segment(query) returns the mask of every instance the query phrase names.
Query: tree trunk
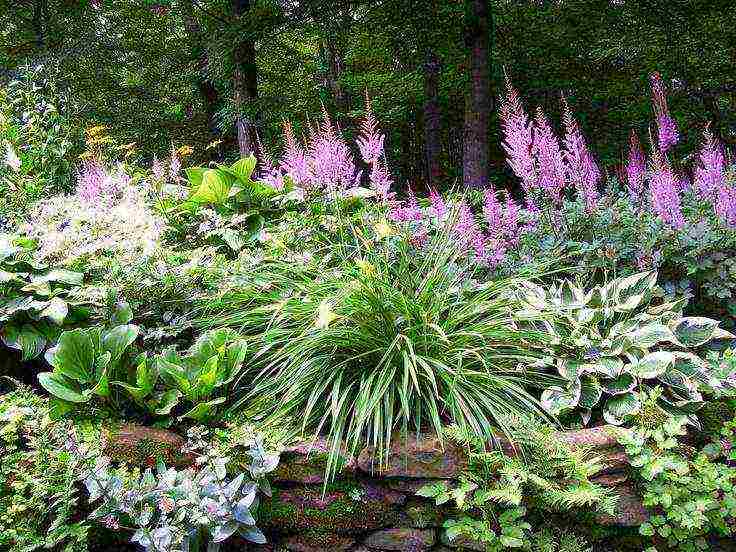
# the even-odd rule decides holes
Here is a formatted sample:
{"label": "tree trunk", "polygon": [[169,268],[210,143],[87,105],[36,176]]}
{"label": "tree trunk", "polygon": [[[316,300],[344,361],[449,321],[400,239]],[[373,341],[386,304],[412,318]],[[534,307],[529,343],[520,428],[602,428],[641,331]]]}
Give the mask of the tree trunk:
{"label": "tree trunk", "polygon": [[44,19],[47,12],[47,0],[34,0],[33,11],[33,24],[36,43],[37,48],[42,49],[45,44]]}
{"label": "tree trunk", "polygon": [[[253,105],[258,97],[256,55],[255,40],[244,38],[236,43],[233,52],[234,72],[233,76],[234,98],[239,151],[241,156],[258,155],[257,146],[257,131],[254,119],[245,112],[249,108],[253,113]],[[233,12],[236,19],[240,20],[251,8],[251,0],[233,0]]]}
{"label": "tree trunk", "polygon": [[466,188],[480,189],[486,186],[488,181],[489,145],[488,133],[491,99],[490,80],[490,10],[488,0],[466,0],[465,29],[466,46],[469,52],[470,74],[470,86],[466,101],[463,147],[463,181]]}
{"label": "tree trunk", "polygon": [[208,128],[213,136],[220,136],[221,132],[216,123],[216,115],[220,101],[219,93],[213,82],[206,77],[209,62],[206,50],[203,44],[201,27],[195,16],[191,0],[183,0],[181,4],[186,34],[192,49],[192,57],[197,65],[197,72],[195,78],[196,87],[202,99]]}
{"label": "tree trunk", "polygon": [[441,68],[438,56],[434,50],[428,48],[424,76],[425,101],[424,110],[424,132],[426,173],[428,185],[437,189],[441,175],[440,159],[441,147],[440,135],[441,127],[441,116],[439,102],[439,81]]}

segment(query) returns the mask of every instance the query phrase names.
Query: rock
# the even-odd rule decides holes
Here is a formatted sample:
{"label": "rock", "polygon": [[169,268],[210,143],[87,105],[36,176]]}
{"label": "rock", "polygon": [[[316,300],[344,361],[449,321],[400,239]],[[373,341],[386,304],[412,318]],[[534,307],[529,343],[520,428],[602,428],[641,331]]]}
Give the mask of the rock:
{"label": "rock", "polygon": [[260,526],[283,533],[300,533],[311,530],[317,530],[344,535],[379,529],[395,524],[399,517],[398,507],[406,500],[406,496],[376,485],[356,483],[340,483],[328,487],[324,494],[322,487],[303,486],[287,489],[275,490],[272,498],[263,502],[260,508],[258,521]]}
{"label": "rock", "polygon": [[[279,465],[272,475],[272,481],[277,482],[309,484],[319,484],[324,482],[324,477],[330,446],[329,442],[323,438],[319,438],[313,441],[307,441],[301,442],[287,448],[282,452]],[[345,451],[343,455],[340,470],[342,474],[349,474],[355,472],[355,460]]]}
{"label": "rock", "polygon": [[394,437],[383,466],[379,467],[374,449],[369,447],[362,450],[358,457],[357,464],[359,469],[367,473],[377,473],[384,477],[423,478],[432,478],[449,479],[456,478],[467,465],[467,458],[463,449],[447,440],[442,443],[434,434],[423,434],[418,437],[412,434],[405,439],[398,437]]}
{"label": "rock", "polygon": [[615,486],[615,490],[619,498],[616,507],[616,511],[614,515],[600,514],[596,516],[596,521],[601,524],[607,526],[636,527],[649,520],[649,514],[643,505],[640,497],[630,485]]}
{"label": "rock", "polygon": [[385,482],[387,487],[398,492],[414,495],[424,486],[438,483],[441,480],[433,479],[390,479]]}
{"label": "rock", "polygon": [[621,485],[627,481],[628,481],[628,474],[624,472],[617,472],[619,473],[605,474],[597,475],[591,478],[591,482],[592,482],[605,487],[615,487]]}
{"label": "rock", "polygon": [[159,459],[169,466],[184,467],[192,465],[194,461],[193,456],[182,454],[181,450],[186,441],[182,436],[171,431],[130,424],[126,424],[119,427],[105,430],[104,435],[106,442],[104,451],[111,459],[135,466],[155,466]]}
{"label": "rock", "polygon": [[453,549],[458,548],[482,552],[486,551],[487,544],[464,537],[458,537],[451,541],[449,539],[445,531],[443,531],[440,540],[442,544]]}
{"label": "rock", "polygon": [[432,502],[409,498],[406,503],[400,510],[400,521],[399,525],[403,527],[415,528],[420,529],[436,527],[440,527],[444,521],[446,510],[441,506],[437,506]]}
{"label": "rock", "polygon": [[325,551],[344,552],[350,549],[356,542],[351,538],[329,533],[308,532],[304,534],[290,537],[283,542],[283,547],[292,552],[321,552]]}
{"label": "rock", "polygon": [[429,549],[434,545],[436,539],[435,530],[399,528],[378,531],[369,535],[364,542],[367,547],[381,550],[396,551],[416,552]]}

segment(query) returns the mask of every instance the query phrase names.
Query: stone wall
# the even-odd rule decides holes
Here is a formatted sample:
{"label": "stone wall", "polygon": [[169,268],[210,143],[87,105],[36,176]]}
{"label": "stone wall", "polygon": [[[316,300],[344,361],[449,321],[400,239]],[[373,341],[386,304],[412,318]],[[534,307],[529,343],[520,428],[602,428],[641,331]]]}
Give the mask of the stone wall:
{"label": "stone wall", "polygon": [[[468,462],[465,450],[448,442],[443,447],[433,435],[395,441],[383,469],[379,473],[374,451],[365,448],[356,458],[348,458],[339,478],[324,490],[324,464],[328,448],[326,442],[301,443],[284,451],[279,467],[272,477],[273,497],[264,501],[259,511],[258,524],[269,535],[270,545],[254,547],[242,544],[236,549],[269,551],[286,550],[294,552],[339,551],[363,552],[384,551],[451,551],[455,549],[484,550],[482,544],[469,542],[448,542],[440,528],[448,510],[416,495],[416,491],[427,483],[456,479]],[[626,456],[618,446],[610,428],[603,427],[562,433],[558,436],[573,447],[582,444],[593,447],[596,453],[605,459],[606,468],[594,478],[598,483],[615,489],[620,498],[617,514],[613,516],[599,516],[596,520],[600,525],[630,527],[637,526],[647,519],[647,515],[628,480]],[[184,439],[173,433],[134,426],[124,426],[110,433],[108,450],[112,457],[132,460],[136,454],[163,453],[174,463],[185,464],[190,460],[178,452]],[[507,446],[508,455],[514,451]]]}

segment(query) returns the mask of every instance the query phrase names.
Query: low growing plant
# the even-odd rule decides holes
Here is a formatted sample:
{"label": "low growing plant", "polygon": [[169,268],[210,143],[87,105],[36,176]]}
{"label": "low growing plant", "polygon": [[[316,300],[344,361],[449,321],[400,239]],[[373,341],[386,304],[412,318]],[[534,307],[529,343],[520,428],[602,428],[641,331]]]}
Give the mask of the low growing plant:
{"label": "low growing plant", "polygon": [[692,413],[703,403],[702,390],[731,388],[734,382],[691,351],[715,339],[734,338],[732,334],[720,329],[718,321],[700,317],[682,317],[682,308],[686,300],[655,300],[656,272],[645,272],[613,280],[606,284],[586,289],[568,280],[547,288],[528,282],[521,285],[520,297],[530,314],[549,319],[545,322],[548,358],[543,362],[552,365],[567,382],[567,386],[552,386],[543,392],[541,402],[550,413],[555,415],[574,410],[580,413],[585,424],[601,401],[603,418],[609,423],[619,425],[628,417],[640,411],[644,391],[658,385],[665,389],[660,401],[671,412]]}

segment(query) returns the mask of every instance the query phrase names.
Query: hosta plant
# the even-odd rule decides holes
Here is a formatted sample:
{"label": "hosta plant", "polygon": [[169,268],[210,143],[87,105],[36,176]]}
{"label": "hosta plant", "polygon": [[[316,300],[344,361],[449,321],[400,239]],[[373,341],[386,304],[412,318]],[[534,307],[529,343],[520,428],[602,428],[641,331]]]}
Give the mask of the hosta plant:
{"label": "hosta plant", "polygon": [[25,361],[39,356],[56,338],[65,324],[83,319],[89,314],[88,304],[73,297],[73,291],[83,283],[83,274],[62,269],[56,269],[32,260],[31,256],[35,246],[31,241],[0,236],[0,337],[6,346],[20,350]]}
{"label": "hosta plant", "polygon": [[732,379],[724,379],[693,351],[714,339],[733,338],[731,334],[718,327],[718,321],[700,317],[682,317],[685,300],[655,300],[656,272],[643,272],[588,289],[568,280],[546,288],[527,282],[522,285],[519,297],[526,305],[526,314],[545,318],[547,358],[543,362],[552,366],[567,382],[565,386],[554,385],[544,390],[541,401],[547,410],[555,415],[574,410],[579,411],[585,423],[589,421],[592,412],[601,403],[603,418],[609,423],[619,425],[629,416],[640,412],[642,391],[659,385],[665,390],[660,399],[666,409],[673,412],[690,413],[702,405],[702,389],[721,389],[734,383]]}
{"label": "hosta plant", "polygon": [[197,340],[189,352],[183,355],[172,349],[157,358],[156,367],[163,381],[174,394],[172,400],[182,398],[184,402],[189,403],[189,408],[182,416],[202,422],[211,418],[216,414],[218,406],[226,401],[228,386],[240,372],[246,355],[246,342],[231,330],[213,330],[206,333]]}

